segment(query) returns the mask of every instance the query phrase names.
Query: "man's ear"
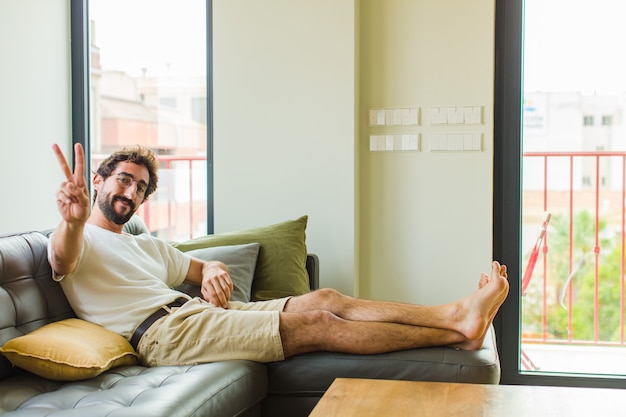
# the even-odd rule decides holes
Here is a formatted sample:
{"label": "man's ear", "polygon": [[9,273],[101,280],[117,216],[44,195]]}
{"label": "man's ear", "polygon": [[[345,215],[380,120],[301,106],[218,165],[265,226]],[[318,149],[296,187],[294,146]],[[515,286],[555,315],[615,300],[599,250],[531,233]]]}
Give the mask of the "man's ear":
{"label": "man's ear", "polygon": [[98,191],[99,187],[103,181],[103,179],[101,175],[97,173],[95,173],[93,177],[93,186],[96,191]]}

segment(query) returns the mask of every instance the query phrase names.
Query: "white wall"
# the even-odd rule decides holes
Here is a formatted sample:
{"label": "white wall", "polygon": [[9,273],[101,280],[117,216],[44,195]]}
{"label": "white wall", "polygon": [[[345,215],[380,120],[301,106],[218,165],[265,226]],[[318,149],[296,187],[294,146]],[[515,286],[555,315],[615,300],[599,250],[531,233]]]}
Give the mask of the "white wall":
{"label": "white wall", "polygon": [[358,220],[355,202],[357,190],[355,151],[355,82],[355,0],[214,0],[214,79],[215,223],[217,232],[267,225],[308,214],[307,241],[309,249],[321,257],[321,283],[353,294],[356,258],[355,224]]}
{"label": "white wall", "polygon": [[[310,215],[307,240],[310,251],[321,255],[321,284],[366,297],[425,303],[442,302],[465,295],[476,287],[480,272],[489,271],[491,258],[494,5],[492,0],[467,1],[461,0],[214,0],[216,228],[223,231],[280,221],[306,213]],[[472,153],[430,153],[426,144],[419,153],[369,153],[368,108],[448,106],[483,105],[485,123],[477,129],[484,134],[484,151]],[[415,129],[425,138],[436,129],[428,125],[424,123]]]}
{"label": "white wall", "polygon": [[52,143],[59,143],[66,151],[70,149],[71,137],[71,127],[69,49],[69,0],[0,0],[0,54],[2,61],[0,68],[0,136],[3,145],[0,154],[0,233],[10,233],[28,230],[40,230],[55,227],[60,218],[55,205],[55,193],[63,177],[51,148]]}
{"label": "white wall", "polygon": [[[362,0],[361,5],[361,109],[360,139],[362,196],[361,201],[361,296],[419,303],[443,302],[463,296],[476,288],[480,272],[489,272],[492,249],[492,225],[494,50],[494,0]],[[369,108],[419,107],[422,111],[419,127],[398,130],[420,133],[422,141],[422,152],[369,152],[368,135],[382,130],[369,128],[366,116]],[[483,124],[479,126],[435,126],[430,124],[428,110],[432,106],[477,106],[484,106]],[[436,153],[429,150],[430,134],[439,133],[479,132],[483,134],[483,152]],[[393,128],[385,128],[382,132],[393,133]]]}

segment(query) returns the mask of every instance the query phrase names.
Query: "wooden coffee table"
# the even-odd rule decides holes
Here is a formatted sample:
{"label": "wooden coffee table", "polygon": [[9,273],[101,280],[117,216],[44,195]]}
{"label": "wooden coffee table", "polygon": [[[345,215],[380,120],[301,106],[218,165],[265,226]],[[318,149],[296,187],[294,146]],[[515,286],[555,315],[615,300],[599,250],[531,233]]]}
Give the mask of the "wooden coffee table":
{"label": "wooden coffee table", "polygon": [[333,383],[311,413],[309,417],[379,417],[384,416],[401,417],[405,416],[452,417],[497,417],[504,416],[527,417],[589,417],[626,416],[626,390],[616,389],[489,385],[472,384],[338,378]]}

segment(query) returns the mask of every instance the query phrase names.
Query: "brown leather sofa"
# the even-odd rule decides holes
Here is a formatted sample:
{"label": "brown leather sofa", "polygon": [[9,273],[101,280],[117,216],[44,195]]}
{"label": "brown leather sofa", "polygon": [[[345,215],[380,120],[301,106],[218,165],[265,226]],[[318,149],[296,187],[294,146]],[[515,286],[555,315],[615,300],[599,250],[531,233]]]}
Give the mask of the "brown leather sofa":
{"label": "brown leather sofa", "polygon": [[[297,356],[284,361],[265,365],[246,361],[230,361],[197,365],[148,368],[136,365],[117,367],[88,380],[61,382],[42,378],[12,365],[4,356],[0,355],[0,416],[107,416],[111,417],[242,416],[307,416],[336,377],[399,379],[498,384],[500,376],[500,364],[492,332],[479,351],[466,352],[448,348],[417,349],[380,355],[354,355],[320,352]],[[49,323],[75,317],[59,285],[51,279],[51,270],[46,257],[47,237],[45,233],[27,232],[18,234],[0,236],[0,347],[9,340],[31,332]],[[306,261],[312,288],[317,288],[318,258],[312,255]]]}

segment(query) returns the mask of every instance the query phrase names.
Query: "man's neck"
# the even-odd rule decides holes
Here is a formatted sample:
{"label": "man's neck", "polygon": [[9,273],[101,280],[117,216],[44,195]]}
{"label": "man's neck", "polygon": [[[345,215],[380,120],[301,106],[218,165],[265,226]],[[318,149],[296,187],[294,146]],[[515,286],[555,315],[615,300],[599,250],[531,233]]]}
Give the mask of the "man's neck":
{"label": "man's neck", "polygon": [[123,225],[119,225],[113,222],[106,217],[98,210],[93,210],[87,222],[88,223],[99,227],[112,232],[115,233],[121,234],[123,230]]}

